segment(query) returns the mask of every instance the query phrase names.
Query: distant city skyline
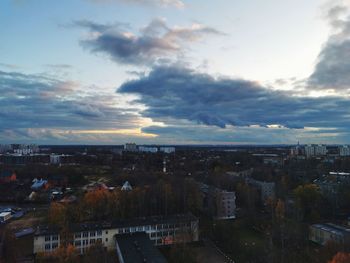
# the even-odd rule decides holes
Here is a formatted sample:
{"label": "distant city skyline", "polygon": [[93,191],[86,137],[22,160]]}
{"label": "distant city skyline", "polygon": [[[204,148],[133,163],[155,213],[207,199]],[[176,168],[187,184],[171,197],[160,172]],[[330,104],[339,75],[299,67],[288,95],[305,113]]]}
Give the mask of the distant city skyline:
{"label": "distant city skyline", "polygon": [[189,144],[265,144],[310,144],[345,144],[350,142],[350,1],[290,0],[247,1],[159,0],[63,0],[59,1],[37,0],[3,0],[0,4],[0,31],[2,38],[0,45],[0,143],[73,144],[123,144],[128,141],[146,145],[157,144],[178,145]]}

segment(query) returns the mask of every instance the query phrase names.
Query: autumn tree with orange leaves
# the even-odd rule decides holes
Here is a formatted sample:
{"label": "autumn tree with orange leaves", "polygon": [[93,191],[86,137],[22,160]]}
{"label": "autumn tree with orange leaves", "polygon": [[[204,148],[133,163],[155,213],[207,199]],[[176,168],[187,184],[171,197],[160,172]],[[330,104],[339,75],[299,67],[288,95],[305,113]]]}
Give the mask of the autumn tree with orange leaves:
{"label": "autumn tree with orange leaves", "polygon": [[327,263],[350,263],[350,254],[348,253],[338,252],[332,259],[332,260]]}

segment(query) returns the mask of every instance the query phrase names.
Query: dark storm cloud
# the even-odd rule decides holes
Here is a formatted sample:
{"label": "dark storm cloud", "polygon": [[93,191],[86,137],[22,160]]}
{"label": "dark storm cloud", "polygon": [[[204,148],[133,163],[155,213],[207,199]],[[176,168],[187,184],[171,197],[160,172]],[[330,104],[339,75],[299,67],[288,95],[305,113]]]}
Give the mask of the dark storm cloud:
{"label": "dark storm cloud", "polygon": [[126,113],[120,109],[115,108],[106,103],[111,100],[111,96],[107,99],[102,97],[98,93],[79,96],[82,92],[75,91],[79,85],[77,83],[58,80],[47,77],[43,75],[29,75],[12,72],[6,72],[0,71],[0,130],[11,129],[36,128],[65,128],[80,129],[123,128],[128,128],[135,127],[135,122],[138,118],[134,114]]}
{"label": "dark storm cloud", "polygon": [[259,126],[279,125],[296,129],[307,127],[345,127],[350,128],[350,104],[349,100],[337,97],[325,97],[317,98],[293,96],[290,92],[277,91],[265,88],[254,82],[239,79],[221,78],[214,78],[210,75],[197,73],[191,69],[178,67],[163,67],[155,67],[149,75],[123,84],[117,91],[121,93],[127,93],[138,94],[140,97],[138,102],[142,103],[148,107],[142,114],[159,121],[168,118],[188,120],[192,122],[224,128],[228,125],[241,126],[261,125]]}
{"label": "dark storm cloud", "polygon": [[332,34],[321,50],[313,73],[310,77],[308,81],[310,89],[331,89],[337,91],[348,91],[350,87],[350,17],[348,8],[344,5],[337,5],[330,8],[327,14],[327,18],[332,28]]}
{"label": "dark storm cloud", "polygon": [[196,41],[207,35],[218,35],[223,34],[213,28],[207,27],[197,24],[187,28],[177,27],[171,28],[162,19],[157,19],[152,21],[149,25],[141,29],[138,35],[132,33],[124,29],[120,24],[114,25],[103,25],[94,23],[90,21],[77,21],[76,25],[89,29],[90,35],[88,38],[81,41],[82,45],[93,52],[102,53],[109,55],[111,59],[119,63],[141,65],[139,64],[152,63],[162,59],[167,59],[181,54],[185,44]]}

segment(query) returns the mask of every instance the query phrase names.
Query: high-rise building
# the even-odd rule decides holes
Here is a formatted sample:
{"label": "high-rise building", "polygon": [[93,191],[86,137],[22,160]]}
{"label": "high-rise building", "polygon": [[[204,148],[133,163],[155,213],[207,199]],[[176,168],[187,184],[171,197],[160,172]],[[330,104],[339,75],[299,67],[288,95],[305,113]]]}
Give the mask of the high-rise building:
{"label": "high-rise building", "polygon": [[306,145],[305,148],[304,147],[306,157],[323,156],[327,155],[327,146],[325,145],[321,145],[322,144],[318,145]]}
{"label": "high-rise building", "polygon": [[175,147],[160,147],[159,151],[161,152],[168,153],[174,153],[175,151]]}
{"label": "high-rise building", "polygon": [[156,153],[158,152],[158,148],[156,147],[155,147],[139,146],[138,151],[141,152]]}
{"label": "high-rise building", "polygon": [[126,151],[135,152],[137,151],[137,145],[134,143],[126,143],[124,146],[124,150]]}
{"label": "high-rise building", "polygon": [[347,145],[342,145],[344,146],[340,146],[339,149],[339,155],[342,156],[350,156],[350,147]]}

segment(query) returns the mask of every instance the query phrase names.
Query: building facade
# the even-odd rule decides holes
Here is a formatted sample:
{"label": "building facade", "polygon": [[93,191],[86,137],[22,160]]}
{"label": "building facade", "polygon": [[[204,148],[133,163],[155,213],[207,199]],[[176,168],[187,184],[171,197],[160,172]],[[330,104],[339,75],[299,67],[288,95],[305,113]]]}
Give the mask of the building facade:
{"label": "building facade", "polygon": [[228,219],[236,219],[236,205],[235,200],[236,202],[236,197],[235,192],[223,190],[215,187],[204,184],[199,184],[199,186],[203,196],[203,210],[215,219],[221,220]]}
{"label": "building facade", "polygon": [[[152,242],[157,246],[168,245],[176,243],[181,243],[198,241],[198,230],[199,220],[190,213],[185,215],[178,215],[163,217],[153,217],[114,221],[114,222],[80,224],[70,226],[70,234],[68,238],[68,242],[74,245],[79,252],[83,254],[92,245],[99,242],[108,250],[112,250],[116,248],[116,236],[123,234],[138,233],[143,232],[147,234]],[[53,252],[63,241],[58,227],[39,227],[36,231],[34,237],[34,254],[41,252]]]}
{"label": "building facade", "polygon": [[175,147],[160,147],[159,150],[160,152],[169,153],[167,154],[174,153],[175,153]]}
{"label": "building facade", "polygon": [[260,193],[260,197],[263,202],[265,202],[269,199],[274,199],[275,197],[275,183],[273,182],[268,182],[255,180],[251,178],[247,178],[246,181],[246,183],[252,186],[257,188]]}
{"label": "building facade", "polygon": [[346,228],[346,227],[330,223],[325,223],[327,224],[314,224],[309,227],[309,240],[310,240],[320,245],[325,245],[330,242],[337,243],[343,245],[349,245],[350,243],[350,228]]}
{"label": "building facade", "polygon": [[141,152],[154,153],[157,153],[158,152],[158,148],[156,147],[141,146],[140,145],[138,149],[140,153]]}
{"label": "building facade", "polygon": [[344,145],[342,146],[341,146],[337,149],[339,149],[339,155],[343,157],[350,156],[350,147],[348,145]]}
{"label": "building facade", "polygon": [[137,151],[137,145],[134,143],[126,143],[124,146],[124,150],[126,151],[135,152]]}

